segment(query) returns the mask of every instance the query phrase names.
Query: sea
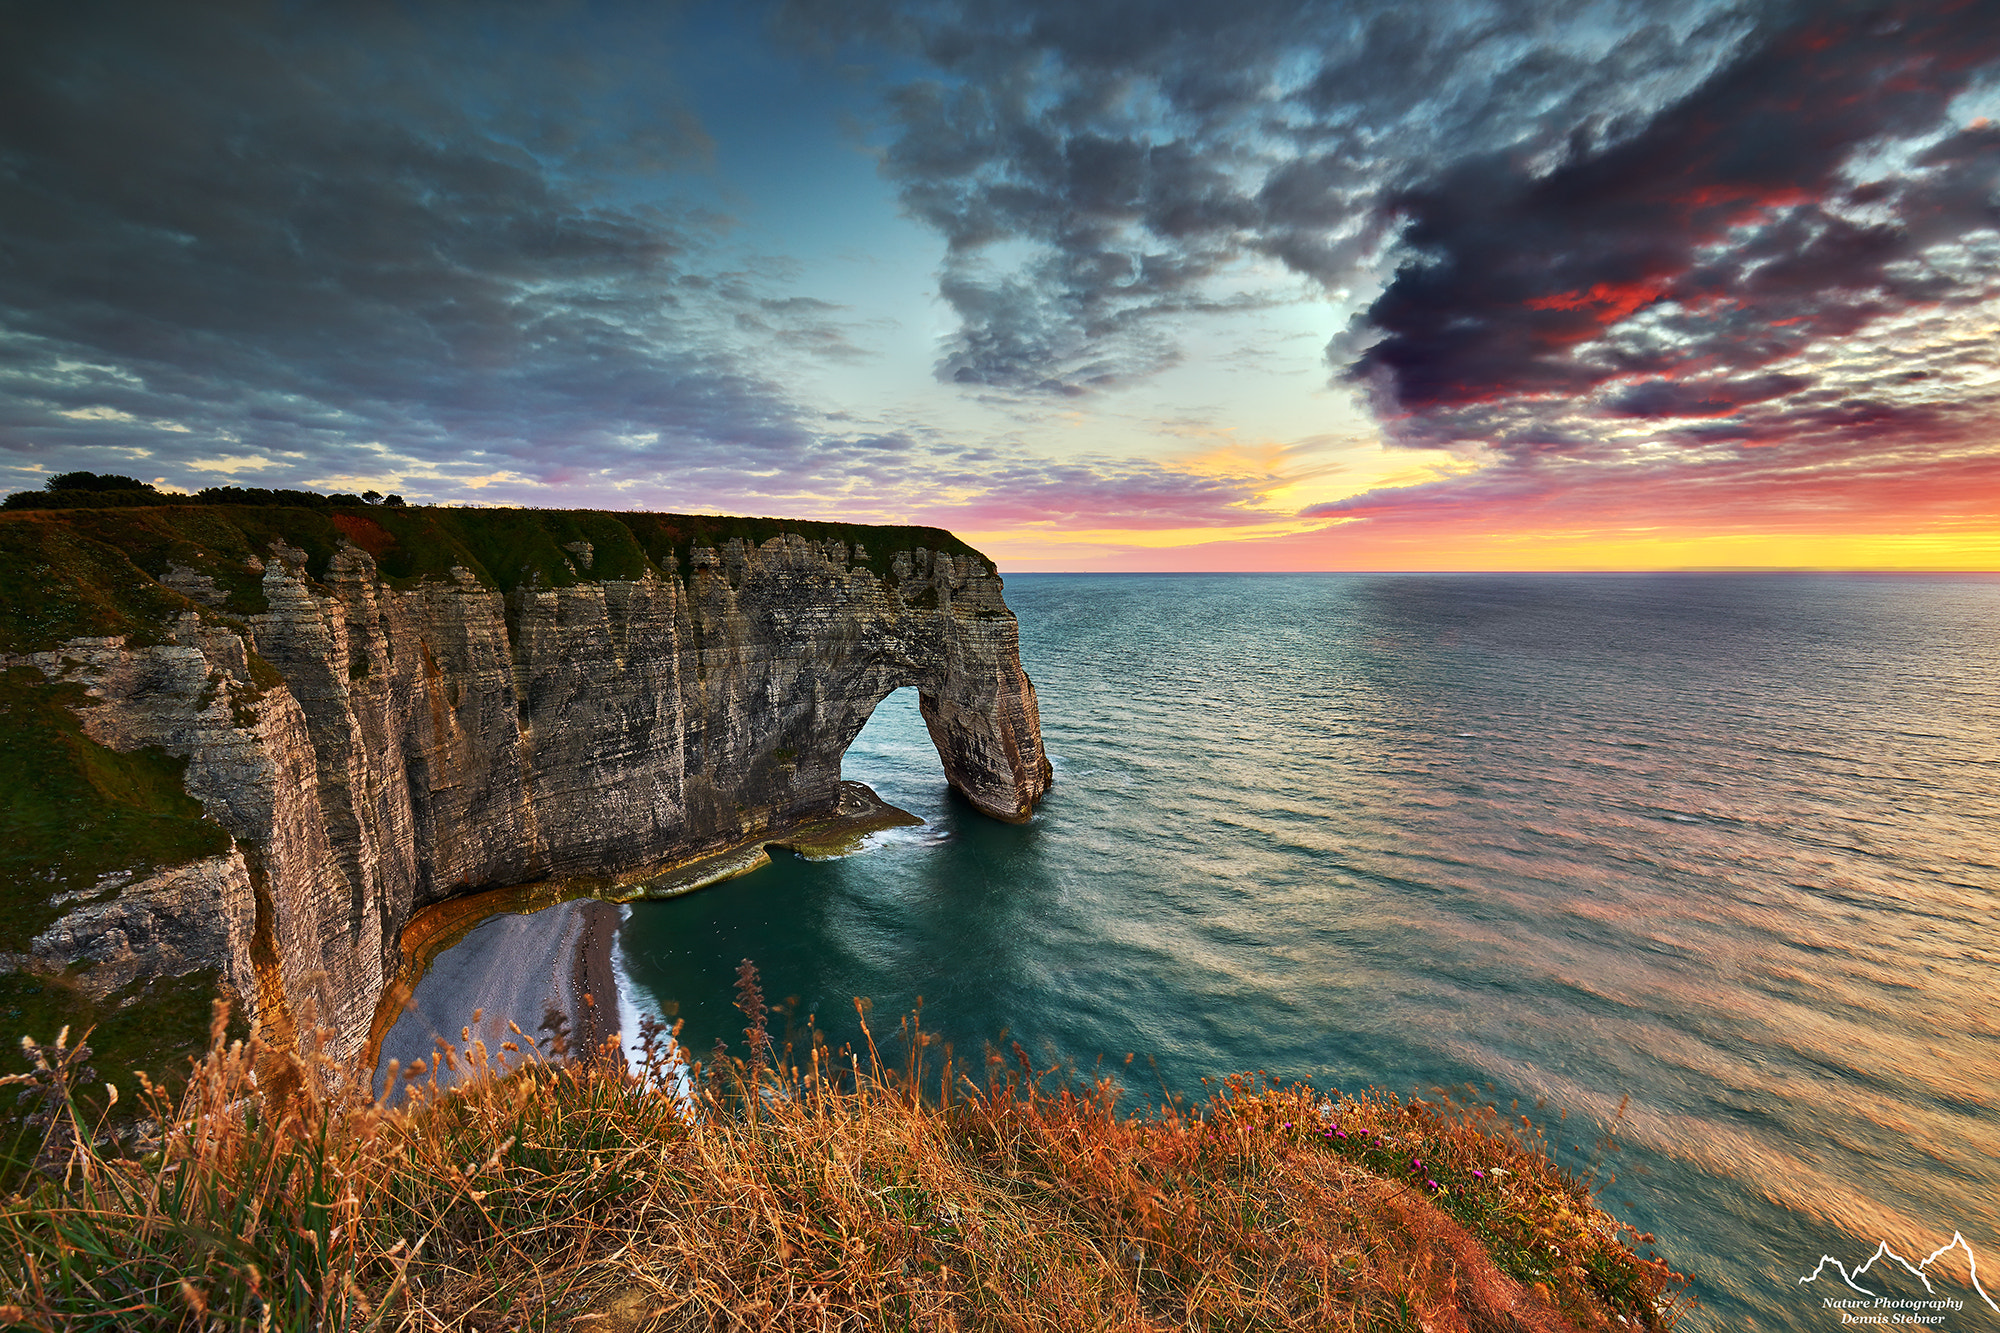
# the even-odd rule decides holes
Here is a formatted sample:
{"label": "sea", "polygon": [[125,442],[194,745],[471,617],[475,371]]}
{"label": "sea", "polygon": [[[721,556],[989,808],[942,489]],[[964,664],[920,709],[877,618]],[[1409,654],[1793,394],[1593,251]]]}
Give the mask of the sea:
{"label": "sea", "polygon": [[886,699],[844,758],[844,773],[926,820],[833,861],[782,854],[757,873],[677,899],[633,904],[618,947],[630,1005],[680,1021],[688,1050],[742,1037],[731,999],[739,962],[752,959],[768,996],[839,1043],[858,1038],[857,997],[888,1054],[910,1012],[962,1054],[1019,1044],[1056,1077],[1120,1079],[1135,1111],[1239,1070],[1334,1089],[1473,1101],[1528,1120],[1613,1213],[1692,1280],[1691,1330],[1824,1330],[1844,1324],[1837,1300],[1942,1299],[1919,1328],[2000,1329],[2000,577],[1692,574],[1021,575],[1007,579],[1056,781],[1032,822],[1016,827],[981,817],[949,790],[910,689]]}

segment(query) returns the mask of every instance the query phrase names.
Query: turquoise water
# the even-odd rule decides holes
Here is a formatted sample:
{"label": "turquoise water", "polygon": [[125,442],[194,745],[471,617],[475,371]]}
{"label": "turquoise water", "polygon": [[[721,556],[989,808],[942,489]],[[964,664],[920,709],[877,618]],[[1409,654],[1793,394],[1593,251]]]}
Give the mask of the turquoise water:
{"label": "turquoise water", "polygon": [[[839,1040],[855,1033],[851,996],[872,997],[879,1031],[922,997],[924,1024],[972,1053],[1001,1033],[1050,1058],[1120,1070],[1134,1092],[1200,1091],[1200,1077],[1253,1068],[1344,1089],[1475,1085],[1502,1105],[1546,1099],[1550,1139],[1582,1169],[1624,1100],[1618,1147],[1598,1164],[1604,1201],[1698,1279],[1702,1329],[1820,1329],[1841,1321],[1822,1305],[1838,1278],[1800,1285],[1825,1253],[1852,1267],[1886,1240],[1915,1263],[1960,1231],[2000,1300],[2000,580],[1784,576],[1133,576],[1016,576],[1008,581],[1058,783],[1031,825],[985,821],[948,792],[909,691],[890,698],[847,754],[845,772],[930,821],[839,862],[795,859],[676,901],[635,904],[620,947],[640,1005],[682,1017],[695,1052],[742,1027],[728,1000],[737,961],[754,958],[774,999],[792,996]],[[1967,1301],[1941,1328],[1998,1328],[1955,1253],[1933,1266],[1939,1291]]]}

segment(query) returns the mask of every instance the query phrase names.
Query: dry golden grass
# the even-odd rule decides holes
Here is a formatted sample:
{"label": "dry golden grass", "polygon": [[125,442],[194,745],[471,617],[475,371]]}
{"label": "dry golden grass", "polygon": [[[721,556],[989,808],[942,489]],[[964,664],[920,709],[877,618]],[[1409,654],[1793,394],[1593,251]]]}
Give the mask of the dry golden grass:
{"label": "dry golden grass", "polygon": [[[402,1106],[378,1103],[355,1072],[222,1039],[222,1026],[178,1107],[147,1089],[153,1137],[125,1152],[94,1145],[74,1121],[76,1046],[37,1047],[28,1087],[46,1113],[0,1212],[0,1318],[34,1329],[569,1330],[585,1333],[723,1329],[1384,1330],[1437,1333],[1672,1328],[1682,1280],[1631,1252],[1582,1186],[1497,1118],[1378,1096],[1336,1099],[1247,1077],[1228,1080],[1207,1104],[1120,1116],[1113,1083],[1071,1087],[1021,1059],[925,1069],[930,1039],[906,1019],[903,1067],[887,1069],[874,1044],[836,1054],[811,1036],[780,1050],[765,1037],[761,1001],[746,974],[751,1055],[699,1069],[685,1099],[608,1057],[565,1060],[559,1024],[548,1043],[440,1051],[440,1060],[482,1076],[447,1092],[420,1069]],[[666,1070],[658,1032],[648,1033],[655,1073]]]}

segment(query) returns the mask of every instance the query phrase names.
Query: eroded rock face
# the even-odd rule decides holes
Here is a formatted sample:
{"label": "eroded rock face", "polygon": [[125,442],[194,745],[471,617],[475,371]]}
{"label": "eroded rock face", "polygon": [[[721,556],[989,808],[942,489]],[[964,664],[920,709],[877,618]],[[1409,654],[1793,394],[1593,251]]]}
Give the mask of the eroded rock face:
{"label": "eroded rock face", "polygon": [[[850,547],[793,536],[693,550],[684,574],[497,592],[466,572],[397,589],[364,549],[343,545],[317,581],[307,576],[305,553],[277,542],[261,562],[266,610],[236,625],[190,609],[160,644],[88,638],[12,659],[86,688],[98,704],[79,713],[90,738],[119,751],[153,744],[189,759],[185,786],[235,841],[230,854],[155,874],[74,909],[34,941],[41,965],[91,960],[107,989],[150,975],[221,966],[266,1025],[282,1035],[309,1012],[349,1052],[365,1041],[378,997],[397,967],[400,930],[415,909],[473,890],[569,877],[632,885],[684,861],[759,841],[838,809],[841,756],[886,694],[913,684],[950,781],[983,812],[1023,821],[1050,784],[1033,689],[1018,659],[1016,625],[993,572],[972,556],[901,551],[888,580],[852,563]],[[178,592],[212,606],[198,580],[181,577]]]}

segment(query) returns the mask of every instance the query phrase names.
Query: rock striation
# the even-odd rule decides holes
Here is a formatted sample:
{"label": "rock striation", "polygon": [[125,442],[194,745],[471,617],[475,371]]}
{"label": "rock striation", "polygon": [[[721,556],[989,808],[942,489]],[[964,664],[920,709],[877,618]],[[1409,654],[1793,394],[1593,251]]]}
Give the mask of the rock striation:
{"label": "rock striation", "polygon": [[[179,532],[133,557],[154,617],[144,630],[73,635],[0,658],[89,697],[74,713],[95,745],[185,758],[184,789],[227,835],[227,851],[177,866],[152,866],[62,909],[14,965],[77,971],[103,994],[158,976],[214,968],[247,1000],[257,1022],[282,1040],[308,1015],[350,1052],[366,1042],[379,997],[401,963],[401,930],[416,911],[458,896],[511,885],[565,880],[628,893],[688,862],[771,841],[840,810],[842,756],[881,699],[913,685],[949,782],[983,813],[1025,821],[1050,784],[1033,687],[1018,658],[1017,627],[990,563],[948,540],[896,538],[912,530],[783,530],[663,546],[612,534],[619,560],[600,560],[612,514],[572,541],[565,515],[541,520],[539,568],[498,574],[461,544],[438,570],[408,573],[419,513],[393,533],[367,517],[315,521],[317,554],[287,538],[282,521],[236,524],[225,542]],[[455,511],[450,532],[478,537],[479,511]]]}

